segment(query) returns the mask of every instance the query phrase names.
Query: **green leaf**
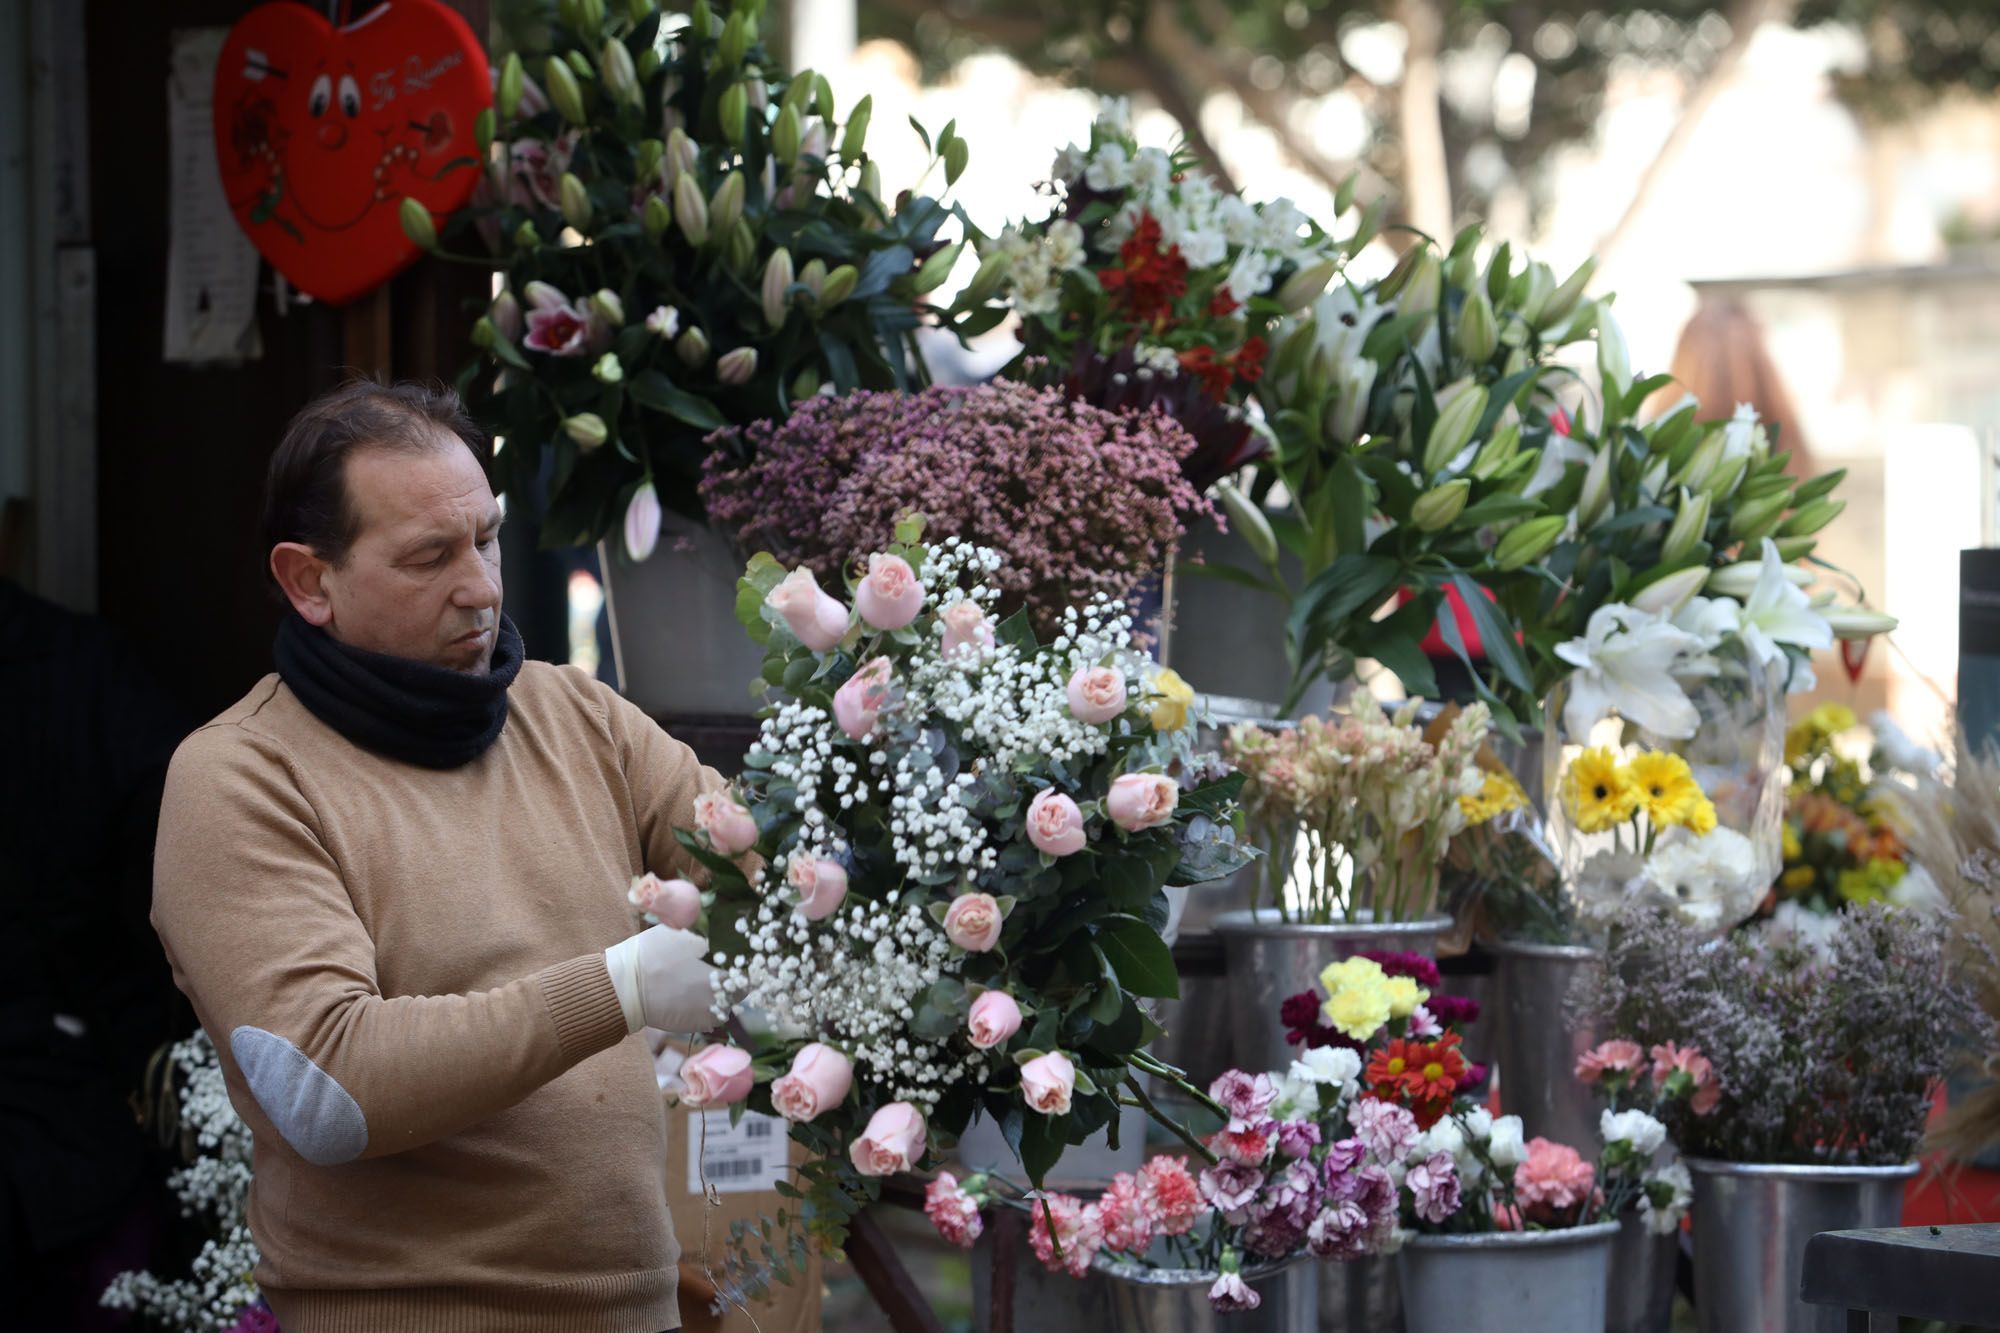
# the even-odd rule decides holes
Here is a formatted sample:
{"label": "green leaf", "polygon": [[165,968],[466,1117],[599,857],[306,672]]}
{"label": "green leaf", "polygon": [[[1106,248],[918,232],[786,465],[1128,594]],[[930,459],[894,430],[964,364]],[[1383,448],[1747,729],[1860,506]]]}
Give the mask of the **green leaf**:
{"label": "green leaf", "polygon": [[665,414],[688,425],[704,431],[718,430],[728,424],[726,418],[707,400],[676,386],[662,372],[648,369],[631,378],[627,383],[632,398],[643,406]]}
{"label": "green leaf", "polygon": [[1529,499],[1509,493],[1499,493],[1487,496],[1466,507],[1459,516],[1456,526],[1462,528],[1472,528],[1540,512],[1542,505],[1538,499]]}
{"label": "green leaf", "polygon": [[[1487,657],[1510,683],[1525,694],[1534,690],[1527,664],[1515,635],[1515,628],[1502,618],[1496,606],[1479,586],[1464,575],[1455,575],[1451,581],[1470,611]],[[1456,617],[1446,616],[1444,621],[1453,621]]]}
{"label": "green leaf", "polygon": [[1132,995],[1160,998],[1179,998],[1178,977],[1170,951],[1155,931],[1136,917],[1118,915],[1105,918],[1098,923],[1096,941],[1116,972],[1121,986]]}
{"label": "green leaf", "polygon": [[1304,646],[1312,633],[1338,639],[1342,627],[1358,612],[1372,611],[1394,586],[1399,570],[1398,561],[1382,555],[1344,555],[1313,578],[1301,592],[1288,620],[1287,632],[1290,642]]}

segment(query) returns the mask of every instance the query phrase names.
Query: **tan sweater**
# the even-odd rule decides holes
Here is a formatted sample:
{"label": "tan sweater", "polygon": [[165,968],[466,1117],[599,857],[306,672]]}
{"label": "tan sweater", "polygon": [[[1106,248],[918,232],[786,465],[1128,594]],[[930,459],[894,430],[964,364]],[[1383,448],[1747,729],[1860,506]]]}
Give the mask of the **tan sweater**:
{"label": "tan sweater", "polygon": [[488,752],[458,770],[428,770],[362,750],[316,719],[275,675],[180,746],[169,773],[160,824],[153,917],[179,983],[220,1052],[233,1104],[255,1133],[255,1178],[248,1217],[264,1259],[256,1275],[286,1333],[652,1333],[676,1327],[676,1246],[664,1192],[664,1119],[646,1044],[628,1031],[601,952],[637,928],[623,893],[635,872],[690,870],[672,830],[692,824],[691,802],[721,780],[623,698],[575,670],[528,662],[510,690],[506,728]]}

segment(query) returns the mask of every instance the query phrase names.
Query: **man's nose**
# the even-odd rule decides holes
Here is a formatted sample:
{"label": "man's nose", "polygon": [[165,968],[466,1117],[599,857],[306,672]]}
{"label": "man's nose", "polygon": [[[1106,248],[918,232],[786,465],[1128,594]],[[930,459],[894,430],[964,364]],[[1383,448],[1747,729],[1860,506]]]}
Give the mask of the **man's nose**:
{"label": "man's nose", "polygon": [[499,606],[502,596],[497,571],[474,549],[454,594],[454,603],[462,608],[480,610],[490,609]]}

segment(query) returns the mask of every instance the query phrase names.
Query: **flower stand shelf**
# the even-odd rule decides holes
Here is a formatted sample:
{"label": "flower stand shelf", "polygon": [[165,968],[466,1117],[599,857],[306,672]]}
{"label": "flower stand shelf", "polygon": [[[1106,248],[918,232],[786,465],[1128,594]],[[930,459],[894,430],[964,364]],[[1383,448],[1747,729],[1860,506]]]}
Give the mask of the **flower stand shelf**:
{"label": "flower stand shelf", "polygon": [[1992,1324],[1997,1312],[1995,1293],[2000,1291],[2000,1223],[1939,1227],[1909,1227],[1825,1232],[1813,1237],[1806,1247],[1801,1295],[1808,1303],[1845,1310],[1848,1333],[1897,1329],[1900,1317],[1976,1325]]}

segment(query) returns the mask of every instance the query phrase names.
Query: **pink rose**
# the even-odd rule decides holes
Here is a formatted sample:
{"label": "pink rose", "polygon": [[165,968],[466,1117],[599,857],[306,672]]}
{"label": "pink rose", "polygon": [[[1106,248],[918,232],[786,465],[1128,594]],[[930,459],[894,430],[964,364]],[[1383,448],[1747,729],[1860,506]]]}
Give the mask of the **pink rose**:
{"label": "pink rose", "polygon": [[1058,1050],[1033,1058],[1020,1067],[1021,1088],[1024,1100],[1030,1109],[1046,1115],[1061,1115],[1069,1112],[1075,1083],[1075,1069],[1070,1059]]}
{"label": "pink rose", "polygon": [[968,1016],[969,1039],[975,1048],[985,1050],[1002,1045],[1018,1031],[1024,1019],[1017,1002],[1007,993],[999,990],[986,990],[973,1001]]}
{"label": "pink rose", "polygon": [[1126,680],[1122,672],[1116,668],[1100,666],[1080,669],[1070,678],[1067,688],[1068,705],[1073,715],[1080,721],[1095,725],[1110,721],[1125,712],[1128,699]]}
{"label": "pink rose", "polygon": [[864,739],[875,726],[880,710],[887,699],[893,671],[889,658],[878,656],[856,670],[835,693],[834,704],[835,720],[845,735],[856,740]]}
{"label": "pink rose", "polygon": [[678,929],[688,929],[697,921],[702,907],[700,892],[697,886],[685,879],[678,878],[662,881],[650,873],[633,878],[627,900],[642,911],[650,914],[667,926]]}
{"label": "pink rose", "polygon": [[817,921],[825,918],[838,909],[848,890],[848,874],[836,860],[799,855],[791,861],[787,874],[788,884],[800,894],[799,913],[807,919]]}
{"label": "pink rose", "polygon": [[1626,1039],[1614,1039],[1602,1043],[1578,1058],[1574,1073],[1579,1080],[1587,1084],[1596,1084],[1606,1073],[1623,1074],[1642,1068],[1645,1062],[1644,1052],[1638,1044]]}
{"label": "pink rose", "polygon": [[1026,816],[1026,827],[1029,840],[1037,850],[1056,857],[1068,856],[1082,850],[1086,843],[1085,821],[1079,808],[1073,799],[1050,788],[1039,792],[1030,803]]}
{"label": "pink rose", "polygon": [[724,1045],[710,1045],[702,1048],[687,1058],[680,1067],[680,1076],[686,1088],[681,1100],[689,1106],[702,1107],[726,1105],[743,1099],[751,1089],[754,1080],[751,1055],[741,1048]]}
{"label": "pink rose", "polygon": [[974,660],[994,647],[994,634],[991,622],[977,603],[969,599],[961,599],[945,609],[940,617],[942,625],[941,656],[947,660],[962,656]]}
{"label": "pink rose", "polygon": [[874,629],[889,631],[904,628],[914,620],[924,602],[924,591],[914,572],[906,561],[895,555],[876,554],[870,556],[868,573],[861,581],[856,592],[856,608],[864,621]]}
{"label": "pink rose", "polygon": [[787,1120],[795,1122],[809,1121],[842,1104],[852,1087],[852,1064],[842,1053],[817,1041],[807,1045],[798,1052],[788,1073],[775,1081],[771,1089],[773,1107]]}
{"label": "pink rose", "polygon": [[926,1129],[924,1119],[914,1106],[906,1102],[892,1102],[878,1109],[871,1118],[863,1132],[850,1146],[850,1161],[861,1175],[880,1177],[911,1169],[923,1158],[926,1145]]}
{"label": "pink rose", "polygon": [[966,893],[959,896],[950,904],[943,924],[946,935],[953,944],[970,952],[987,952],[994,948],[998,941],[1003,921],[1001,909],[993,897],[983,893]]}
{"label": "pink rose", "polygon": [[707,835],[714,851],[721,855],[732,857],[747,851],[755,845],[759,835],[751,813],[726,792],[709,792],[697,797],[694,802],[693,811],[696,828]]}
{"label": "pink rose", "polygon": [[1107,813],[1116,825],[1130,833],[1160,826],[1171,819],[1177,804],[1178,784],[1164,774],[1123,774],[1114,780],[1106,800]]}
{"label": "pink rose", "polygon": [[848,631],[848,610],[836,599],[821,590],[810,570],[802,566],[793,570],[766,595],[766,603],[779,613],[792,633],[808,648],[815,652],[825,652],[837,645]]}

